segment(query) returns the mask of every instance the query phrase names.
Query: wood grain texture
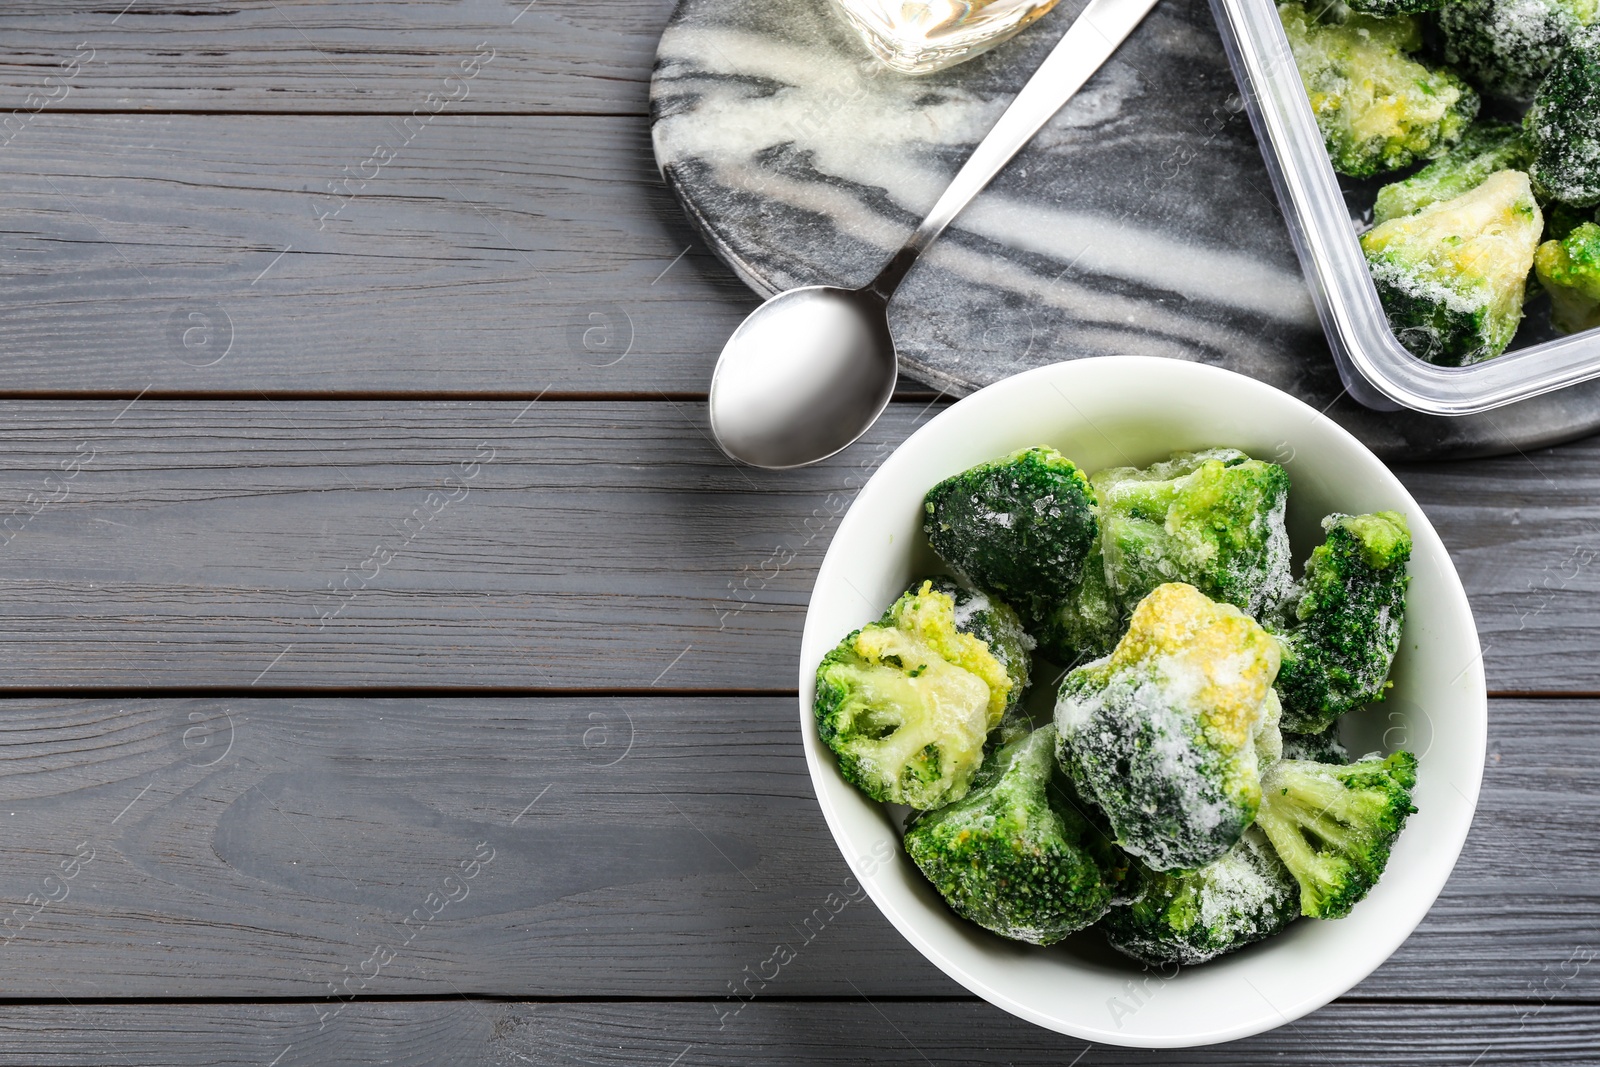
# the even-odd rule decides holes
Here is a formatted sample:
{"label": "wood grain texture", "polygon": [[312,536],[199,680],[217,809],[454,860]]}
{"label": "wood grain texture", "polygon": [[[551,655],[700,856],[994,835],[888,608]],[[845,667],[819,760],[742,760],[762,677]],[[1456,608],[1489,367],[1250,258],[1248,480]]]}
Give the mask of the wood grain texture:
{"label": "wood grain texture", "polygon": [[[891,928],[855,887],[815,804],[801,750],[793,698],[695,697],[635,699],[527,699],[9,700],[0,706],[1,899],[11,901],[0,998],[195,997],[322,997],[332,989],[370,995],[722,997],[783,943],[798,953],[766,991],[769,996],[946,995],[961,993]],[[1562,1001],[1599,997],[1600,859],[1592,829],[1600,817],[1600,745],[1596,701],[1496,701],[1489,763],[1474,831],[1442,899],[1394,958],[1355,990],[1360,997]],[[1093,936],[1069,951],[1104,953]],[[92,852],[70,879],[61,865]],[[462,865],[490,856],[469,878]]]}
{"label": "wood grain texture", "polygon": [[0,1064],[41,1067],[154,1062],[175,1067],[298,1067],[318,1063],[508,1067],[515,1064],[657,1067],[748,1067],[750,1063],[826,1067],[867,1063],[916,1067],[1063,1067],[1070,1063],[1132,1067],[1179,1063],[1201,1067],[1303,1063],[1311,1048],[1319,1065],[1405,1064],[1409,1067],[1459,1067],[1473,1061],[1522,1067],[1591,1064],[1600,1033],[1600,1007],[1580,1006],[1335,1003],[1288,1026],[1236,1043],[1165,1053],[1095,1045],[1031,1026],[981,1002],[912,1003],[856,1000],[838,1003],[753,1003],[723,1029],[718,1026],[719,1004],[485,1002],[459,999],[347,1005],[337,1020],[319,1029],[317,1004],[39,1005],[0,1007]]}
{"label": "wood grain texture", "polygon": [[[708,441],[703,405],[688,403],[137,401],[11,401],[0,405],[0,630],[6,641],[0,686],[363,686],[792,689],[805,602],[837,520],[876,463],[932,411],[924,404],[896,404],[862,444],[817,467],[779,474],[732,466]],[[1600,624],[1589,606],[1600,582],[1596,569],[1600,443],[1589,442],[1525,457],[1401,469],[1456,557],[1486,644],[1490,688],[1500,691],[1600,691]]]}
{"label": "wood grain texture", "polygon": [[336,393],[525,396],[569,392],[704,394],[716,353],[756,299],[697,243],[654,169],[645,122],[636,118],[465,117],[442,113],[424,125],[401,117],[97,116],[46,112],[0,151],[0,238],[6,287],[0,305],[0,394],[79,393]]}
{"label": "wood grain texture", "polygon": [[[0,153],[0,267],[7,282],[0,303],[0,396],[262,396],[513,397],[594,395],[649,399],[703,396],[718,352],[757,299],[696,239],[657,174],[642,117],[460,115],[445,109],[425,123],[405,116],[96,115],[47,110],[10,134]],[[1396,434],[1393,421],[1344,400],[1328,414],[1400,457],[1485,450],[1483,428],[1464,420]],[[1543,402],[1496,411],[1491,450],[1567,436],[1590,415],[1571,392],[1560,415]],[[1060,357],[1083,354],[1067,344]]]}
{"label": "wood grain texture", "polygon": [[[859,464],[911,428],[918,411],[906,410],[874,432],[874,445],[822,468],[786,475],[736,468],[709,444],[701,405],[657,404],[225,404],[24,402],[31,430],[11,421],[0,460],[0,515],[18,508],[4,552],[0,628],[7,636],[8,685],[437,685],[613,688],[657,685],[792,689],[800,613],[829,531],[864,476]],[[60,483],[61,465],[93,452],[74,479]],[[773,562],[774,545],[793,542],[796,555],[787,567]]]}
{"label": "wood grain texture", "polygon": [[[725,692],[790,687],[805,599],[840,511],[879,455],[914,429],[924,405],[897,405],[864,447],[814,470],[779,476],[729,467],[704,438],[703,394],[716,351],[755,300],[694,238],[655,173],[645,122],[645,82],[671,0],[484,0],[21,3],[0,11],[0,396],[102,396],[98,402],[0,402],[0,688],[274,686],[291,696],[0,700],[0,996],[53,1002],[0,1004],[0,1064],[392,1062],[486,1064],[1156,1064],[1174,1056],[1081,1045],[964,998],[865,902],[850,904],[812,937],[772,990],[724,1025],[727,987],[850,883],[810,791],[792,697]],[[1475,827],[1451,883],[1418,932],[1347,1000],[1258,1039],[1182,1054],[1186,1063],[1403,1063],[1591,1064],[1600,1036],[1597,701],[1494,701],[1488,766]],[[1600,691],[1598,445],[1482,463],[1402,470],[1463,569],[1497,689]],[[313,686],[589,689],[589,697],[317,697]],[[260,395],[504,399],[504,403],[296,403]],[[337,990],[437,999],[344,1002]],[[643,1000],[467,1000],[462,994]],[[289,997],[294,1001],[160,1003],[187,998]],[[176,404],[160,395],[236,398]]]}
{"label": "wood grain texture", "polygon": [[[601,6],[570,0],[418,0],[382,4],[352,0],[245,0],[224,5],[175,0],[104,3],[7,2],[0,25],[0,110],[30,108],[29,94],[51,99],[57,107],[118,111],[181,110],[410,113],[451,74],[458,60],[488,44],[494,55],[460,103],[464,109],[486,112],[644,113],[646,85],[658,35],[672,7],[672,0],[610,0]],[[86,44],[94,55],[69,79],[58,65]]]}
{"label": "wood grain texture", "polygon": [[1595,600],[1600,584],[1600,440],[1593,438],[1557,448],[1515,453],[1495,460],[1404,466],[1395,469],[1443,537],[1472,603],[1492,690],[1600,690]]}

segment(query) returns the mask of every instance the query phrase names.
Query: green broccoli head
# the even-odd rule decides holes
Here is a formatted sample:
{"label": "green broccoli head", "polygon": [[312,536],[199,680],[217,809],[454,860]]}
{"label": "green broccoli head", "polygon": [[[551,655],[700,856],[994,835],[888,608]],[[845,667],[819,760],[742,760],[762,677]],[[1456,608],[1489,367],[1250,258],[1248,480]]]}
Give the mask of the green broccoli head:
{"label": "green broccoli head", "polygon": [[1589,26],[1574,33],[1542,84],[1522,122],[1534,149],[1533,165],[1528,171],[1539,194],[1585,209],[1600,204],[1600,26]]}
{"label": "green broccoli head", "polygon": [[[1036,642],[1025,630],[1016,612],[1003,602],[949,577],[934,576],[914,582],[880,621],[891,624],[913,612],[926,613],[929,592],[937,592],[949,597],[953,605],[953,623],[956,632],[979,640],[1004,670],[1007,680],[1000,739],[1003,743],[1030,732],[1032,727],[1022,709],[1022,700],[1030,683],[1031,654]],[[978,674],[987,667],[976,655],[963,659],[959,651],[957,662]],[[991,693],[1000,691],[994,679],[985,679],[991,683]]]}
{"label": "green broccoli head", "polygon": [[1334,170],[1353,177],[1370,177],[1439,155],[1460,139],[1479,110],[1479,96],[1463,81],[1450,71],[1431,68],[1410,55],[1422,46],[1420,26],[1415,18],[1380,18],[1350,13],[1340,21],[1332,21],[1334,7],[1325,22],[1314,18],[1300,2],[1281,3],[1277,9]]}
{"label": "green broccoli head", "polygon": [[1600,328],[1600,225],[1586,221],[1577,226],[1561,240],[1552,240],[1540,245],[1535,254],[1535,270],[1540,283],[1550,295],[1552,304],[1552,322],[1560,330],[1571,333]]}
{"label": "green broccoli head", "polygon": [[1170,459],[1141,470],[1130,467],[1104,469],[1092,481],[1101,501],[1102,544],[1109,587],[1126,612],[1162,583],[1184,582],[1255,617],[1285,594],[1291,582],[1288,537],[1283,523],[1290,478],[1282,466],[1253,459],[1235,449],[1219,448],[1197,453],[1175,453]]}
{"label": "green broccoli head", "polygon": [[1529,172],[1535,188],[1543,195],[1580,208],[1600,205],[1600,25],[1574,32],[1535,95],[1533,104],[1523,119],[1525,130],[1534,147],[1536,156]]}
{"label": "green broccoli head", "polygon": [[1105,655],[1113,648],[1122,629],[1122,610],[1108,582],[1101,542],[1097,538],[1086,559],[1080,583],[1069,598],[1050,606],[1039,625],[1039,646],[1044,653],[1059,664],[1069,667]]}
{"label": "green broccoli head", "polygon": [[870,624],[847,636],[818,666],[814,710],[821,739],[835,752],[843,775],[871,798],[929,810],[964,796],[981,762],[986,735],[1003,720],[1013,684],[1006,668],[980,639],[958,630],[953,597],[926,584],[898,600],[883,622]]}
{"label": "green broccoli head", "polygon": [[1299,885],[1302,914],[1315,918],[1342,918],[1370,891],[1384,872],[1392,846],[1414,808],[1410,791],[1415,787],[1417,759],[1403,750],[1385,759],[1373,755],[1346,767],[1288,759],[1275,764],[1262,779],[1263,797],[1257,823]]}
{"label": "green broccoli head", "polygon": [[1027,684],[1029,666],[1025,644],[1030,641],[1012,612],[1002,604],[987,602],[989,626],[982,627],[987,634],[998,637],[999,648],[991,645],[974,627],[980,595],[966,590],[960,601],[952,591],[936,586],[934,579],[925,579],[904,593],[885,613],[879,623],[910,635],[934,649],[944,660],[982,678],[989,691],[987,725],[990,730],[998,726],[1005,714],[1018,703]]}
{"label": "green broccoli head", "polygon": [[1507,169],[1526,170],[1532,161],[1532,151],[1519,126],[1486,120],[1474,124],[1455,147],[1408,178],[1384,186],[1377,194],[1374,210],[1374,223],[1380,224],[1391,219],[1413,214],[1434,203],[1453,199],[1476,188],[1494,172]]}
{"label": "green broccoli head", "polygon": [[958,915],[1003,936],[1039,945],[1050,945],[1100,919],[1117,897],[1128,861],[1075,808],[1059,783],[1053,785],[1055,730],[1048,725],[995,751],[984,764],[970,792],[961,800],[917,818],[906,831],[905,851]]}
{"label": "green broccoli head", "polygon": [[1259,772],[1263,731],[1269,730],[1273,682],[1280,656],[1277,642],[1254,621],[1231,605],[1215,603],[1191,586],[1175,583],[1157,587],[1133,611],[1127,632],[1108,657],[1072,671],[1062,683],[1055,709],[1059,758],[1081,795],[1104,811],[1119,845],[1155,869],[1196,868],[1227,852],[1255,817],[1261,798]]}
{"label": "green broccoli head", "polygon": [[1283,732],[1282,737],[1282,758],[1338,765],[1344,765],[1350,762],[1349,752],[1339,739],[1338,726],[1336,721],[1320,732],[1312,733]]}
{"label": "green broccoli head", "polygon": [[1336,514],[1324,518],[1325,542],[1314,549],[1307,563],[1298,598],[1281,627],[1274,628],[1284,651],[1276,686],[1283,705],[1285,729],[1300,733],[1316,733],[1328,727],[1340,716],[1382,696],[1399,643],[1404,620],[1411,537],[1404,515],[1390,511],[1355,516]]}
{"label": "green broccoli head", "polygon": [[925,532],[935,552],[959,574],[978,587],[999,594],[1031,620],[1033,604],[1065,599],[1079,582],[1086,556],[1097,535],[1093,496],[1087,477],[1068,459],[1049,447],[1032,447],[974,467],[934,485],[925,498]]}
{"label": "green broccoli head", "polygon": [[1526,282],[1544,223],[1526,174],[1512,169],[1496,172],[1471,191],[1450,200],[1435,202],[1414,214],[1388,220],[1365,233],[1360,241],[1395,338],[1414,354],[1433,363],[1462,366],[1498,356],[1507,348],[1521,321]]}
{"label": "green broccoli head", "polygon": [[[1442,6],[1438,18],[1444,58],[1492,95],[1525,100],[1532,96],[1573,34],[1582,26],[1594,21],[1597,8],[1596,0],[1450,0]],[[1504,164],[1522,170],[1525,164]]]}
{"label": "green broccoli head", "polygon": [[1252,827],[1223,856],[1194,871],[1159,872],[1136,864],[1130,876],[1135,896],[1133,903],[1113,907],[1100,925],[1112,947],[1147,964],[1198,964],[1274,935],[1300,916],[1299,887],[1259,829]]}

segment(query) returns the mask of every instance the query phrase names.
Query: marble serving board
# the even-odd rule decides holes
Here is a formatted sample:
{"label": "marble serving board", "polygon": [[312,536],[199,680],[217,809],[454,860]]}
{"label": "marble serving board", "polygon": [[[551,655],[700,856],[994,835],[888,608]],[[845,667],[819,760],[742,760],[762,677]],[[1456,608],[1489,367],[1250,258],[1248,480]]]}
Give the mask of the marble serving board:
{"label": "marble serving board", "polygon": [[[957,396],[1045,362],[1104,354],[1148,354],[1217,364],[1269,382],[1326,411],[1384,456],[1397,459],[1495,453],[1553,443],[1600,429],[1600,383],[1591,383],[1482,415],[1453,419],[1363,409],[1343,393],[1209,9],[1203,0],[1163,0],[1116,54],[971,205],[915,268],[891,304],[892,324],[906,374]],[[901,76],[880,65],[824,0],[681,0],[660,41],[650,96],[656,162],[702,236],[742,279],[762,296],[803,284],[863,285],[903,241],[1084,4],[1066,0],[1027,31],[979,58],[927,77]]]}

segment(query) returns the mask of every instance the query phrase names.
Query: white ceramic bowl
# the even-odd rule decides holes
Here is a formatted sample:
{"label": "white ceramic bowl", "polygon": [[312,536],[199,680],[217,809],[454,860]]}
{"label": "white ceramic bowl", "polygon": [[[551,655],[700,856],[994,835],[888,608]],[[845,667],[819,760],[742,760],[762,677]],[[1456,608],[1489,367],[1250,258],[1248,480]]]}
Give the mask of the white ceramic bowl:
{"label": "white ceramic bowl", "polygon": [[[1144,1047],[1176,1047],[1242,1038],[1291,1021],[1338,997],[1378,967],[1417,926],[1444,885],[1468,832],[1479,790],[1486,745],[1487,705],[1480,649],[1467,600],[1447,552],[1418,505],[1382,463],[1347,432],[1300,401],[1255,380],[1205,365],[1144,357],[1107,357],[1055,364],[1007,378],[952,405],[898,447],[864,486],[837,531],[818,576],[804,628],[799,681],[801,723],[808,763],[821,807],[843,854],[881,911],[921,953],[973,993],[1030,1022],[1089,1041]],[[1301,920],[1276,937],[1201,966],[1146,969],[1109,951],[1092,931],[1046,950],[1006,941],[954,916],[904,855],[888,811],[847,784],[816,732],[812,711],[815,665],[846,633],[878,616],[915,576],[940,569],[920,531],[923,495],[935,482],[975,464],[1036,443],[1054,446],[1086,470],[1157,461],[1173,451],[1228,445],[1283,464],[1292,476],[1288,521],[1297,566],[1320,539],[1319,519],[1328,512],[1402,511],[1414,536],[1407,617],[1390,700],[1346,717],[1342,734],[1354,753],[1410,747],[1420,758],[1416,807],[1378,887],[1342,921]]]}

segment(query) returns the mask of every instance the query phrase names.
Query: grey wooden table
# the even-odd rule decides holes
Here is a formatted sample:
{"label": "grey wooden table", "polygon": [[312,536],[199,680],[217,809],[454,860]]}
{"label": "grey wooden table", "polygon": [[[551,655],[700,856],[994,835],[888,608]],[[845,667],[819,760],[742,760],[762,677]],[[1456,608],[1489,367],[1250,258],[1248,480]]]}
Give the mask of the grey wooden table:
{"label": "grey wooden table", "polygon": [[[754,299],[698,246],[653,172],[644,87],[668,0],[401,2],[11,0],[0,13],[0,202],[6,283],[0,298],[0,900],[0,1063],[921,1064],[1349,1063],[1412,1064],[1593,1063],[1600,1059],[1600,611],[1600,442],[1477,462],[1400,468],[1454,553],[1479,618],[1491,688],[1491,755],[1474,833],[1446,891],[1422,927],[1378,973],[1324,1011],[1251,1041],[1171,1056],[1092,1047],[1025,1025],[967,995],[920,958],[865,901],[806,926],[848,876],[816,807],[799,749],[792,683],[804,602],[840,510],[878,446],[903,440],[938,400],[909,386],[862,449],[785,476],[733,468],[706,440],[703,398],[712,354]],[[730,995],[782,943],[798,954],[747,1003]]]}

